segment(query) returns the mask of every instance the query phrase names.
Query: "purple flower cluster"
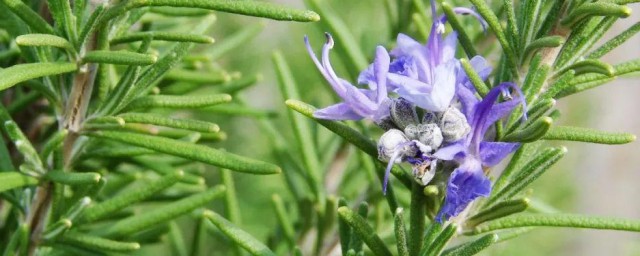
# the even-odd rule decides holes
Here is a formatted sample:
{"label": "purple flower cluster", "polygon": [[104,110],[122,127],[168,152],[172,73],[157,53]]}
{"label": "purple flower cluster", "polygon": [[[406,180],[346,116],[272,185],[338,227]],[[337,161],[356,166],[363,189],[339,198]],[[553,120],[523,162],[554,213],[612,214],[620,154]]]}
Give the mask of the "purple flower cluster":
{"label": "purple flower cluster", "polygon": [[[518,143],[495,142],[487,132],[492,125],[513,111],[518,105],[524,102],[518,87],[512,83],[503,83],[492,88],[484,98],[480,98],[455,55],[457,44],[457,35],[454,31],[444,38],[445,17],[436,17],[435,6],[432,0],[431,7],[434,20],[428,41],[424,45],[403,34],[398,34],[396,47],[389,52],[382,46],[377,46],[374,62],[358,76],[358,84],[368,85],[368,89],[359,88],[336,75],[329,61],[329,52],[334,43],[330,35],[326,33],[327,41],[322,50],[321,61],[316,57],[306,37],[305,42],[312,60],[343,102],[319,110],[314,113],[315,118],[334,120],[353,120],[370,119],[386,131],[378,141],[379,159],[388,162],[383,188],[385,192],[391,167],[398,162],[411,163],[416,181],[426,186],[434,176],[440,163],[453,163],[446,166],[456,166],[449,178],[446,190],[445,201],[436,219],[441,222],[459,214],[476,198],[490,195],[491,184],[485,173],[484,169],[495,165],[519,147]],[[486,79],[492,70],[482,56],[475,56],[469,62],[482,79]],[[471,10],[464,8],[455,8],[454,12],[473,15],[483,22],[481,18]],[[511,91],[519,92],[517,97],[511,97]],[[416,108],[422,109],[423,117],[419,116]]]}

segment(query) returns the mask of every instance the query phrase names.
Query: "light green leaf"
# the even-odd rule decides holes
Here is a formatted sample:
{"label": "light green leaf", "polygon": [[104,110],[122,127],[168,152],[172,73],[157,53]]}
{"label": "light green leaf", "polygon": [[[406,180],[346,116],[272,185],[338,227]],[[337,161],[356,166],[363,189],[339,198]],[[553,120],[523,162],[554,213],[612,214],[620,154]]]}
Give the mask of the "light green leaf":
{"label": "light green leaf", "polygon": [[213,95],[187,96],[178,96],[156,95],[140,97],[127,106],[127,110],[154,108],[178,108],[182,109],[189,108],[203,108],[223,103],[230,102],[232,98],[229,94],[215,94]]}
{"label": "light green leaf", "polygon": [[468,218],[465,223],[465,227],[474,227],[484,222],[500,218],[524,211],[529,207],[530,200],[526,198],[520,198],[522,199],[517,199],[500,202],[493,206],[489,208],[483,210]]}
{"label": "light green leaf", "polygon": [[26,46],[48,46],[60,48],[70,51],[74,51],[73,45],[64,38],[49,34],[26,34],[18,36],[15,40],[17,45]]}
{"label": "light green leaf", "polygon": [[39,63],[17,64],[5,69],[0,70],[0,90],[3,90],[22,82],[32,79],[40,77],[73,72],[77,70],[77,65],[73,63],[59,62],[54,62],[52,63]]}
{"label": "light green leaf", "polygon": [[536,141],[542,137],[548,132],[552,125],[553,119],[549,117],[545,117],[538,119],[523,129],[517,130],[512,133],[507,134],[502,140],[508,142],[524,142],[524,143]]}
{"label": "light green leaf", "polygon": [[216,226],[230,239],[253,255],[270,256],[276,254],[263,244],[257,239],[248,233],[242,230],[221,216],[214,212],[207,210],[202,214]]}
{"label": "light green leaf", "polygon": [[37,185],[39,180],[33,177],[29,176],[16,172],[0,172],[0,180],[3,182],[0,182],[0,192],[4,192],[4,191],[20,187],[26,186]]}
{"label": "light green leaf", "polygon": [[476,6],[478,12],[487,22],[489,26],[494,32],[497,38],[503,49],[505,55],[508,61],[507,67],[511,72],[514,77],[518,77],[517,69],[516,68],[517,60],[514,53],[514,46],[510,45],[505,33],[500,23],[498,18],[492,10],[490,6],[483,0],[470,0],[472,4]]}
{"label": "light green leaf", "polygon": [[196,131],[201,132],[218,132],[220,129],[218,125],[213,123],[203,121],[188,119],[176,119],[154,114],[146,113],[127,113],[117,116],[122,118],[125,122],[130,123],[138,123],[155,125],[188,130]]}
{"label": "light green leaf", "polygon": [[523,214],[503,218],[482,224],[471,230],[466,231],[465,233],[474,235],[489,232],[496,230],[516,228],[527,227],[559,227],[582,228],[595,229],[616,230],[640,232],[640,221],[607,217],[599,217],[569,214]]}
{"label": "light green leaf", "polygon": [[135,32],[114,38],[109,43],[113,45],[125,43],[129,43],[137,41],[142,41],[148,39],[152,40],[165,41],[184,42],[188,42],[206,44],[210,44],[214,43],[214,39],[208,36],[196,34],[178,33],[173,32],[153,31],[147,31],[145,32]]}
{"label": "light green leaf", "polygon": [[576,8],[572,10],[568,16],[561,21],[561,24],[571,27],[586,18],[592,16],[612,16],[625,18],[631,15],[631,10],[629,7],[613,3],[601,2],[594,3],[587,3],[583,4]]}
{"label": "light green leaf", "polygon": [[478,239],[444,251],[440,256],[468,256],[475,255],[481,251],[487,248],[495,243],[499,241],[499,236],[496,234],[489,234]]}
{"label": "light green leaf", "polygon": [[536,157],[529,161],[513,178],[504,188],[496,192],[494,196],[490,197],[486,204],[487,206],[491,206],[497,203],[511,198],[516,195],[526,187],[533,182],[549,168],[563,157],[568,150],[564,147],[557,148],[549,148],[538,153]]}
{"label": "light green leaf", "polygon": [[96,50],[87,53],[82,59],[82,63],[103,63],[112,64],[127,65],[142,66],[154,64],[158,59],[158,57],[154,55],[125,51],[116,51],[100,50]]}
{"label": "light green leaf", "polygon": [[91,250],[97,250],[122,252],[138,250],[140,248],[140,244],[136,242],[124,242],[112,240],[100,237],[87,234],[83,234],[75,232],[66,232],[60,240],[60,242],[84,248]]}
{"label": "light green leaf", "polygon": [[403,208],[398,207],[396,210],[394,217],[394,228],[396,240],[397,251],[399,256],[409,256],[409,251],[407,243],[407,239],[406,230],[403,217],[404,216],[403,212]]}
{"label": "light green leaf", "polygon": [[134,189],[129,190],[124,193],[117,194],[116,196],[112,197],[107,200],[91,206],[84,210],[82,221],[85,222],[91,222],[112,214],[124,208],[151,196],[171,186],[179,181],[183,176],[183,171],[175,171],[172,173],[164,176],[154,181],[146,183]]}
{"label": "light green leaf", "polygon": [[548,131],[542,139],[547,140],[556,140],[577,141],[601,144],[626,144],[635,141],[636,137],[635,135],[628,133],[616,133],[603,131],[587,128],[564,126],[554,126]]}
{"label": "light green leaf", "polygon": [[587,58],[597,59],[603,56],[612,50],[615,49],[637,33],[640,32],[640,22],[636,22],[635,24],[620,34],[605,43],[597,49],[590,53]]}
{"label": "light green leaf", "polygon": [[291,221],[292,219],[287,212],[284,204],[281,197],[276,194],[272,194],[272,204],[274,208],[279,224],[283,231],[284,235],[288,242],[290,247],[294,247],[296,244],[296,237],[295,230]]}
{"label": "light green leaf", "polygon": [[460,62],[465,72],[480,95],[480,96],[484,97],[489,91],[489,87],[485,84],[481,77],[479,76],[471,65],[468,59],[462,58],[464,59],[460,59]]}
{"label": "light green leaf", "polygon": [[368,225],[366,220],[359,215],[355,213],[348,208],[343,206],[338,209],[338,213],[341,220],[345,221],[352,229],[354,233],[358,235],[371,250],[375,255],[393,255],[390,251],[386,246],[380,237],[376,234],[374,229]]}
{"label": "light green leaf", "polygon": [[433,242],[429,244],[425,244],[426,250],[422,251],[420,255],[423,256],[432,256],[439,255],[440,253],[452,237],[456,234],[457,228],[456,224],[452,223],[444,228],[433,241]]}
{"label": "light green leaf", "polygon": [[166,74],[165,79],[177,81],[181,81],[200,84],[219,84],[230,81],[233,78],[225,71],[217,71],[213,72],[209,71],[206,72],[181,69],[173,69]]}
{"label": "light green leaf", "polygon": [[156,225],[161,224],[192,211],[205,205],[214,199],[221,197],[226,190],[224,186],[219,185],[204,192],[190,196],[181,200],[165,204],[140,214],[129,217],[116,223],[105,230],[106,237],[123,237],[146,229]]}
{"label": "light green leaf", "polygon": [[122,2],[111,9],[105,15],[104,20],[109,20],[124,13],[128,10],[148,6],[161,6],[198,8],[218,11],[265,18],[277,20],[307,22],[319,21],[320,16],[312,11],[305,11],[293,9],[265,2],[257,1],[245,1],[223,0],[211,1],[205,0],[131,0]]}
{"label": "light green leaf", "polygon": [[98,173],[92,172],[75,172],[53,171],[48,171],[44,177],[48,180],[67,185],[75,186],[80,185],[97,184],[102,176]]}
{"label": "light green leaf", "polygon": [[229,153],[204,146],[181,141],[154,136],[133,133],[109,131],[100,131],[87,133],[90,136],[118,141],[127,144],[151,149],[160,152],[210,164],[236,171],[262,175],[273,174],[278,174],[282,170],[277,166],[264,162]]}
{"label": "light green leaf", "polygon": [[[303,169],[306,173],[309,182],[319,204],[324,204],[324,194],[322,180],[321,176],[323,171],[320,166],[319,157],[309,122],[302,116],[295,114],[293,110],[289,110],[287,113],[292,126],[298,147],[301,151],[302,161],[304,165]],[[293,76],[289,67],[284,58],[280,52],[274,52],[272,59],[276,69],[280,91],[284,99],[293,98],[300,98]]]}

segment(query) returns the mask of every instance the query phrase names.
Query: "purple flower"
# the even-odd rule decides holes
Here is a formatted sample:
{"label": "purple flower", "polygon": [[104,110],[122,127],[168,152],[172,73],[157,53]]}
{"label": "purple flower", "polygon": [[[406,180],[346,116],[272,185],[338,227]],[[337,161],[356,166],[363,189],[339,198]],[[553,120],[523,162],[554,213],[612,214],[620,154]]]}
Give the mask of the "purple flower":
{"label": "purple flower", "polygon": [[306,36],[305,37],[305,42],[308,51],[313,61],[324,77],[343,101],[343,102],[318,110],[314,113],[314,117],[322,119],[337,120],[359,120],[365,118],[370,119],[377,123],[389,115],[389,111],[390,101],[387,94],[387,75],[389,68],[390,58],[386,50],[381,46],[376,47],[376,56],[372,68],[372,79],[367,82],[369,89],[363,89],[355,87],[347,81],[338,77],[331,66],[329,59],[329,50],[333,48],[334,42],[330,34],[325,33],[327,40],[322,49],[321,61],[318,60],[312,49]]}
{"label": "purple flower", "polygon": [[[457,83],[461,83],[466,76],[460,67],[460,62],[454,57],[457,45],[457,35],[455,31],[443,39],[445,16],[438,17],[435,11],[435,1],[431,0],[431,6],[433,22],[427,43],[423,45],[406,35],[400,33],[397,38],[397,47],[389,53],[395,59],[391,62],[388,77],[389,90],[396,92],[399,96],[426,110],[437,112],[442,112],[448,108],[454,98]],[[375,77],[373,65],[361,73],[358,80],[362,82],[370,81]],[[454,12],[462,14],[470,14],[479,19],[484,28],[485,24],[481,17],[471,10],[466,8],[454,8]]]}
{"label": "purple flower", "polygon": [[[462,107],[462,111],[471,127],[471,131],[466,138],[438,150],[434,155],[438,159],[456,161],[459,165],[452,173],[448,182],[445,198],[445,202],[436,218],[437,221],[441,222],[457,215],[465,209],[470,202],[481,196],[489,196],[491,189],[491,184],[484,172],[484,167],[490,167],[495,165],[519,147],[519,143],[513,143],[485,141],[485,135],[489,127],[513,111],[516,106],[525,103],[518,88],[514,83],[503,83],[491,89],[482,101],[476,98],[474,89],[459,85],[457,95]],[[509,94],[509,88],[519,92],[518,98],[512,98]],[[510,100],[499,103],[495,103],[501,94]]]}

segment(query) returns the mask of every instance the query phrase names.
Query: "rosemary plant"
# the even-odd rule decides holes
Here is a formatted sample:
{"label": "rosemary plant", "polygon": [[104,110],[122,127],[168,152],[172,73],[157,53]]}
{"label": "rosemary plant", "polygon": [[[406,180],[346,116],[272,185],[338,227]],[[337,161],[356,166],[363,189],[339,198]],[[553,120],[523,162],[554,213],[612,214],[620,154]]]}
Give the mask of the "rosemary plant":
{"label": "rosemary plant", "polygon": [[[493,245],[527,234],[539,227],[559,227],[640,232],[640,220],[563,213],[540,201],[530,187],[568,153],[563,141],[621,145],[635,141],[635,134],[556,124],[562,119],[556,101],[640,71],[638,55],[623,63],[607,63],[601,58],[640,32],[638,22],[609,40],[602,39],[620,19],[634,19],[629,5],[639,1],[608,0],[514,1],[453,0],[303,1],[309,11],[261,1],[217,0],[124,0],[118,1],[0,0],[0,130],[0,251],[5,255],[450,255],[496,254]],[[268,94],[256,95],[245,90],[263,80],[250,66],[261,66],[263,58],[244,60],[241,52],[260,52],[260,48],[241,47],[266,28],[276,36],[276,22],[258,23],[258,19],[316,23],[292,30],[277,39],[300,47],[274,52],[265,68],[276,75]],[[274,100],[287,108],[284,121],[273,111],[257,108],[255,102]],[[240,15],[255,17],[238,26],[235,19]],[[237,117],[249,118],[250,125],[235,123]],[[211,32],[225,31],[224,37],[211,38]]]}

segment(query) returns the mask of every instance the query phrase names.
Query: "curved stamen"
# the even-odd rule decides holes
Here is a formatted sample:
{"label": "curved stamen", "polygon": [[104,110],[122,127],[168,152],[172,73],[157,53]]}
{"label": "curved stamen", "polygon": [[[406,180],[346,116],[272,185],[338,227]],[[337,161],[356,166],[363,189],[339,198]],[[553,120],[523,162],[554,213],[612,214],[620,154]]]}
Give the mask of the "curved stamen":
{"label": "curved stamen", "polygon": [[395,163],[396,160],[401,156],[401,152],[399,150],[395,150],[393,154],[389,160],[388,164],[385,170],[385,173],[383,183],[383,195],[386,195],[387,186],[389,178],[390,173],[392,168]]}

